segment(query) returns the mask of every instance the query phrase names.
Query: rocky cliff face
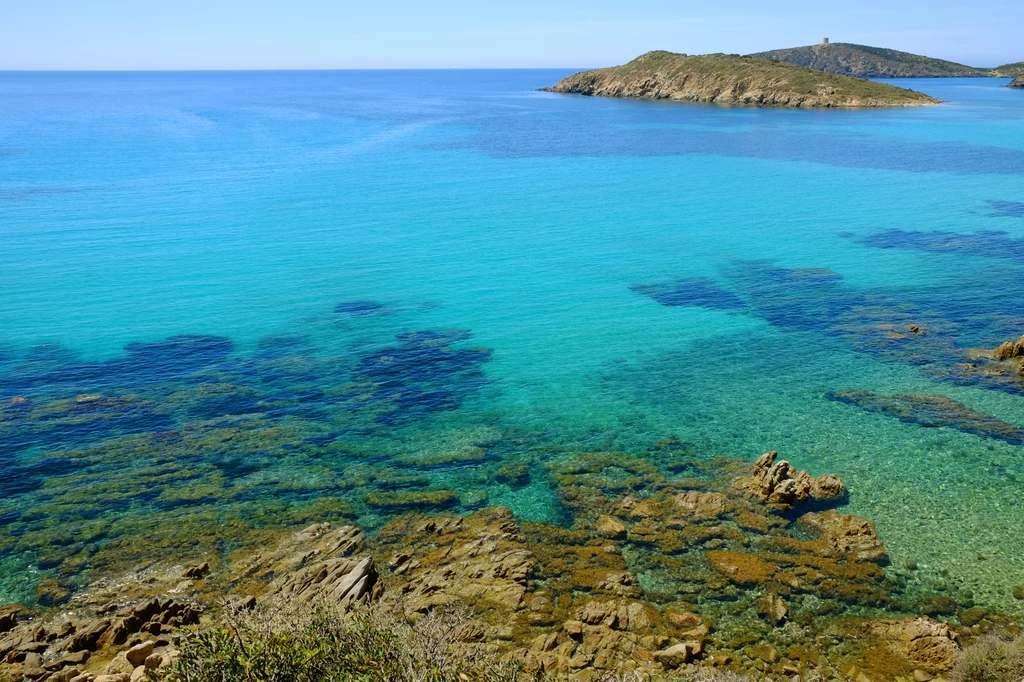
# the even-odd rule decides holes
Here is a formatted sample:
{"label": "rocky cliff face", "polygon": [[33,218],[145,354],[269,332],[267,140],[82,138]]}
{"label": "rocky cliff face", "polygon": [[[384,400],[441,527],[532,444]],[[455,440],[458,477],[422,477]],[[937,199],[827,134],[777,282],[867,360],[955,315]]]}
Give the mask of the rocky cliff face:
{"label": "rocky cliff face", "polygon": [[898,107],[937,104],[937,100],[926,95],[893,86],[823,73],[792,65],[761,59],[724,55],[687,56],[665,52],[650,52],[623,66],[582,72],[564,79],[546,90],[553,92],[624,98],[653,99],[746,106],[801,108],[866,107]]}

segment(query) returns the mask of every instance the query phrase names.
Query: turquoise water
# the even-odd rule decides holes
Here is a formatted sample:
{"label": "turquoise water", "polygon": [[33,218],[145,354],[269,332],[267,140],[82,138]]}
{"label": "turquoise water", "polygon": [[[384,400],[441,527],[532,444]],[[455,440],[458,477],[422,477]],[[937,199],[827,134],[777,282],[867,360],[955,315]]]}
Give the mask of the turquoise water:
{"label": "turquoise water", "polygon": [[[467,510],[487,504],[506,504],[523,518],[568,522],[542,466],[555,454],[610,450],[641,454],[672,438],[693,458],[750,458],[772,448],[811,473],[837,472],[852,490],[846,510],[874,520],[896,566],[914,561],[923,573],[951,579],[991,607],[1016,610],[1010,588],[1024,582],[1024,469],[1021,442],[969,430],[956,420],[928,426],[829,398],[837,390],[941,395],[1024,430],[1024,384],[951,374],[967,348],[993,346],[1024,334],[1024,96],[998,79],[920,80],[911,85],[947,101],[942,106],[894,111],[780,111],[591,99],[535,92],[567,72],[536,71],[0,74],[0,593],[0,601],[32,599],[37,581],[55,575],[74,582],[123,558],[181,552],[205,541],[225,551],[251,540],[246,530],[340,513],[373,528],[402,508],[395,495],[451,489],[457,497],[430,503]],[[510,481],[499,468],[528,462],[531,480]],[[911,322],[928,329],[926,338],[890,339]]]}

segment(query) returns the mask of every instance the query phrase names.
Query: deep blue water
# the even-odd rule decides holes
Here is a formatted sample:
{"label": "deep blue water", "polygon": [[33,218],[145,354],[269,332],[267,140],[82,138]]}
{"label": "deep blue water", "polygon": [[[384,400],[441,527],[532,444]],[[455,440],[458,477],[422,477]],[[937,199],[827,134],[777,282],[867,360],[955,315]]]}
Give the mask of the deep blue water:
{"label": "deep blue water", "polygon": [[[874,520],[894,560],[948,573],[987,604],[1013,610],[1010,587],[1024,582],[1024,453],[1019,443],[959,418],[909,415],[834,397],[856,389],[873,395],[940,394],[1013,427],[1024,428],[1023,385],[950,372],[972,347],[991,347],[1024,333],[1024,92],[1007,89],[1003,78],[900,81],[946,101],[939,107],[879,111],[785,111],[594,99],[536,92],[568,72],[524,71],[173,73],[0,73],[0,601],[29,598],[40,577],[102,568],[102,547],[173,527],[279,523],[343,508],[371,529],[395,510],[367,504],[365,491],[451,489],[459,510],[504,503],[525,519],[566,520],[544,475],[514,486],[494,473],[508,463],[527,462],[536,473],[553,453],[617,450],[640,454],[671,438],[695,457],[753,458],[769,448],[815,473],[839,473],[852,491],[847,510]],[[929,334],[906,337],[911,323]]]}

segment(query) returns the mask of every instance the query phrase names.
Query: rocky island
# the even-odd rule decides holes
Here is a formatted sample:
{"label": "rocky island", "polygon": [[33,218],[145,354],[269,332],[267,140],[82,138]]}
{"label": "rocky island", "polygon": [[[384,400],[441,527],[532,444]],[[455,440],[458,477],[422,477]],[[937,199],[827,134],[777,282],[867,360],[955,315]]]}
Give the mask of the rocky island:
{"label": "rocky island", "polygon": [[1024,76],[1017,76],[1012,82],[1008,84],[1008,87],[1015,88],[1024,88]]}
{"label": "rocky island", "polygon": [[939,101],[927,95],[898,87],[821,72],[795,65],[750,57],[719,54],[691,56],[663,51],[651,51],[622,66],[587,71],[565,78],[546,90],[550,92],[611,97],[666,100],[746,106],[801,108],[867,108],[936,105]]}

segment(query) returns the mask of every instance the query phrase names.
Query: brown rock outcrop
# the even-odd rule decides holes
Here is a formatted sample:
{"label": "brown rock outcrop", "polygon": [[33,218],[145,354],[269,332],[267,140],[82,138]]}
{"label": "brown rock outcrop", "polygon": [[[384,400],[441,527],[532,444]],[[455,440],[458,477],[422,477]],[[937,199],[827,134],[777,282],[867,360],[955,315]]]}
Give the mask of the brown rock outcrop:
{"label": "brown rock outcrop", "polygon": [[834,558],[844,558],[860,561],[884,563],[889,559],[883,544],[877,535],[873,523],[853,515],[843,515],[833,509],[822,513],[809,513],[802,516],[801,521],[819,532],[827,554]]}
{"label": "brown rock outcrop", "polygon": [[993,350],[993,357],[997,360],[1006,360],[1014,358],[1024,357],[1024,336],[1022,336],[1016,341],[1011,341],[1005,342]]}
{"label": "brown rock outcrop", "polygon": [[786,460],[776,461],[778,454],[775,450],[761,455],[755,462],[749,476],[739,479],[738,485],[773,509],[785,509],[797,504],[807,503],[811,500],[824,500],[840,498],[845,494],[845,488],[841,478],[830,473],[813,479],[806,471],[798,471]]}
{"label": "brown rock outcrop", "polygon": [[960,651],[957,634],[946,624],[923,618],[875,622],[871,626],[871,630],[884,644],[888,649],[897,655],[907,659],[920,668],[932,674],[940,674],[948,672],[956,665]]}

